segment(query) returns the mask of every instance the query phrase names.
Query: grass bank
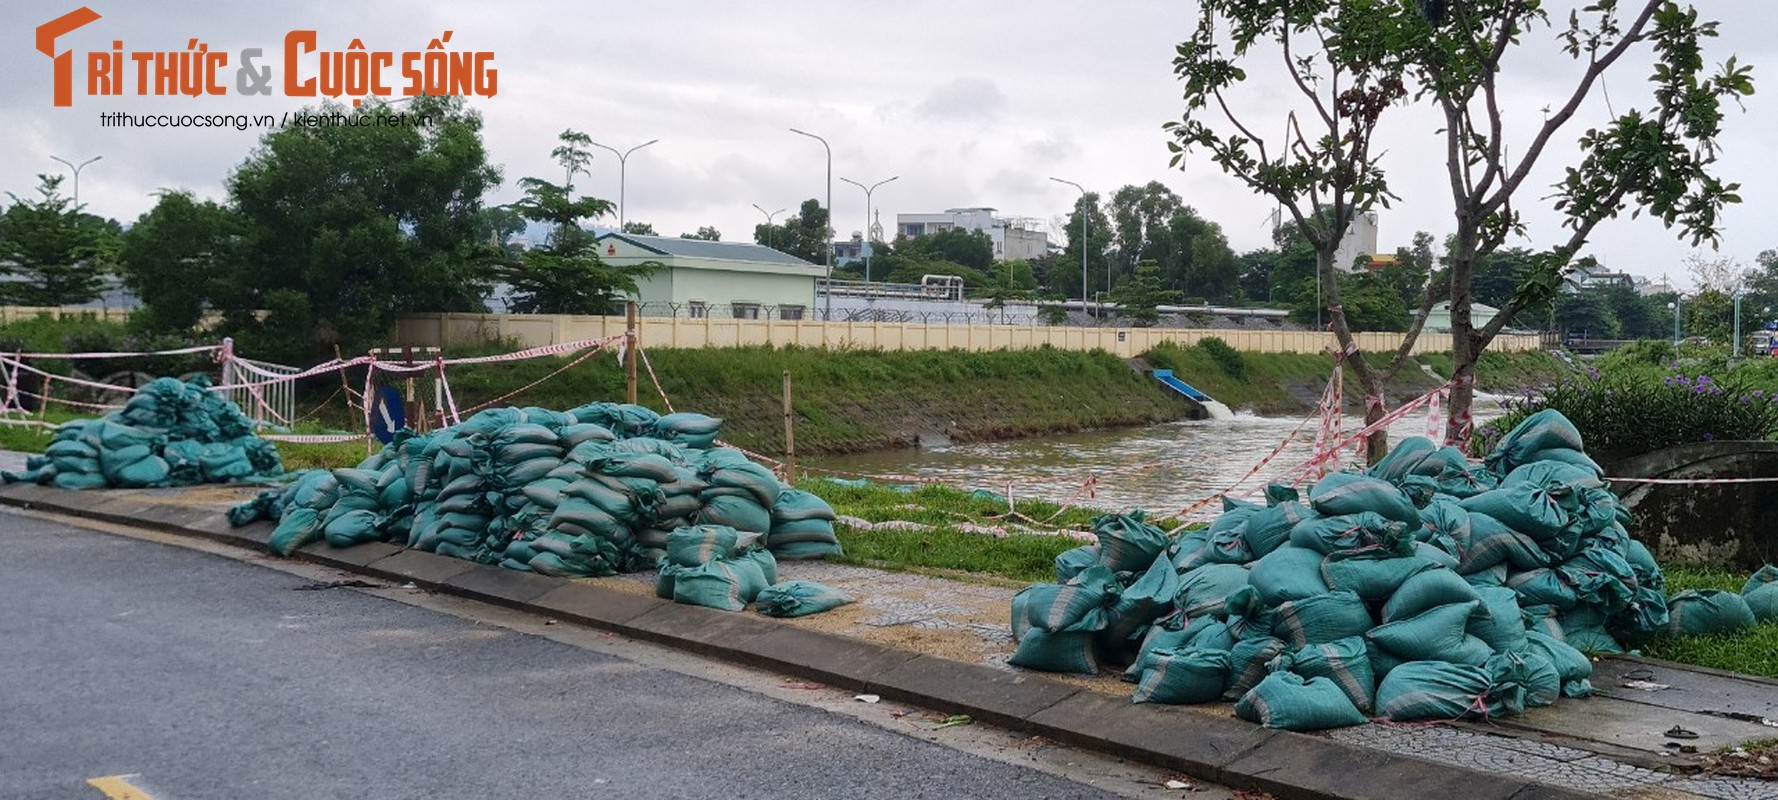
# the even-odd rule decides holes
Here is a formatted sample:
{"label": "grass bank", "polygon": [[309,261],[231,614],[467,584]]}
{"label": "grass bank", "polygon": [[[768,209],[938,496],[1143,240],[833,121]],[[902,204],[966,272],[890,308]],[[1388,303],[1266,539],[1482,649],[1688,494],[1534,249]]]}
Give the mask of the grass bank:
{"label": "grass bank", "polygon": [[[1683,663],[1778,679],[1778,625],[1778,621],[1768,621],[1738,633],[1659,638],[1641,649],[1646,656]],[[1674,566],[1664,568],[1667,592],[1671,594],[1686,590],[1714,589],[1739,592],[1747,580],[1747,575],[1712,567]]]}

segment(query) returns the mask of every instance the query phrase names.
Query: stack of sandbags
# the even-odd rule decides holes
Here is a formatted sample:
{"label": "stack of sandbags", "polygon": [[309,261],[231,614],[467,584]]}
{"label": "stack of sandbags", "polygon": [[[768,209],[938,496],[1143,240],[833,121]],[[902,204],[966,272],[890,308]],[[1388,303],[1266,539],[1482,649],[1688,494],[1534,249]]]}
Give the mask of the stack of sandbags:
{"label": "stack of sandbags", "polygon": [[731,448],[697,449],[652,434],[698,437],[714,431],[713,418],[692,414],[660,416],[640,406],[594,403],[564,413],[536,408],[485,409],[458,425],[423,435],[400,431],[395,441],[354,469],[310,472],[291,485],[231,509],[230,520],[239,526],[260,518],[280,520],[271,547],[283,555],[322,538],[339,548],[367,541],[385,541],[482,563],[564,577],[594,577],[653,568],[668,556],[670,538],[680,529],[722,527],[748,533],[753,544],[764,547],[766,534],[776,529],[781,535],[771,548],[789,558],[813,558],[840,552],[832,531],[833,510],[813,495],[786,490],[772,472]]}
{"label": "stack of sandbags", "polygon": [[677,602],[739,612],[776,581],[776,563],[771,554],[760,544],[761,534],[718,525],[699,525],[678,528],[669,534],[656,585],[657,596]]}
{"label": "stack of sandbags", "polygon": [[77,420],[59,425],[44,455],[28,459],[26,473],[0,473],[5,482],[32,482],[72,489],[157,487],[237,481],[280,474],[283,468],[274,444],[253,435],[252,423],[229,401],[209,389],[210,381],[202,376],[185,383],[162,377],[140,387],[122,409],[97,419]]}
{"label": "stack of sandbags", "polygon": [[698,413],[680,412],[664,415],[653,421],[649,429],[653,437],[685,447],[702,450],[710,449],[719,435],[723,420]]}
{"label": "stack of sandbags", "polygon": [[[1402,721],[1510,714],[1590,692],[1588,651],[1613,651],[1665,631],[1734,629],[1751,622],[1749,602],[1734,593],[1686,593],[1674,598],[1670,616],[1659,565],[1626,531],[1627,516],[1583,450],[1571,424],[1554,411],[1534,415],[1505,439],[1485,468],[1469,464],[1457,450],[1410,438],[1367,473],[1328,474],[1302,495],[1287,487],[1268,487],[1264,506],[1225,499],[1224,513],[1207,527],[1170,538],[1137,515],[1096,519],[1099,544],[1065,552],[1056,558],[1057,584],[1034,585],[1013,600],[1014,664],[1043,670],[1085,672],[1122,666],[1139,702],[1237,701],[1237,713],[1264,724],[1300,730],[1362,722],[1370,714]],[[1778,577],[1777,568],[1746,589],[1751,596]]]}

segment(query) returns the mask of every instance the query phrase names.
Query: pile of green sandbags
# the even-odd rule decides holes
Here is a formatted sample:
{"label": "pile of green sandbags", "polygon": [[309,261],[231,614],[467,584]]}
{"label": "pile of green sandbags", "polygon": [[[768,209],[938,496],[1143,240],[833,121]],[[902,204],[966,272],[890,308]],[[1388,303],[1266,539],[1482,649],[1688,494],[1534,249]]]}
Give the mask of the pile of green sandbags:
{"label": "pile of green sandbags", "polygon": [[[354,468],[305,472],[294,483],[230,510],[230,521],[239,526],[262,518],[279,521],[269,545],[283,555],[321,539],[338,548],[376,540],[506,568],[567,577],[595,577],[672,565],[675,537],[725,530],[742,534],[753,560],[817,558],[841,553],[832,531],[833,509],[817,497],[784,487],[772,472],[733,448],[691,446],[713,442],[721,421],[695,413],[660,416],[642,406],[595,403],[564,412],[538,408],[487,409],[456,425],[427,434],[400,431],[393,442]],[[706,568],[689,585],[701,587],[735,565],[719,558],[716,564],[677,564],[679,568]],[[747,604],[761,587],[749,571],[739,585]],[[722,594],[699,591],[698,598]]]}
{"label": "pile of green sandbags", "polygon": [[1093,522],[1099,543],[1062,553],[1056,560],[1058,583],[1028,587],[1012,603],[1013,664],[1040,670],[1092,673],[1105,666],[1124,667],[1138,702],[1195,703],[1219,699],[1237,701],[1236,714],[1269,726],[1305,730],[1363,722],[1371,716],[1403,721],[1498,716],[1590,693],[1588,653],[1618,652],[1660,633],[1733,630],[1753,622],[1751,607],[1769,608],[1778,597],[1778,569],[1762,570],[1741,594],[1686,592],[1668,600],[1660,567],[1626,529],[1629,518],[1584,450],[1574,426],[1554,410],[1533,415],[1503,439],[1484,467],[1470,464],[1458,449],[1407,439],[1367,472],[1328,474],[1302,494],[1286,486],[1268,487],[1264,506],[1224,499],[1224,513],[1207,527],[1171,537],[1136,514],[1102,516]]}
{"label": "pile of green sandbags", "polygon": [[139,387],[122,409],[98,418],[71,421],[58,426],[43,456],[29,458],[25,473],[0,473],[5,483],[29,482],[69,489],[162,487],[227,482],[280,475],[283,469],[275,445],[254,435],[253,424],[234,403],[208,388],[213,384],[201,375],[186,383],[166,376]]}

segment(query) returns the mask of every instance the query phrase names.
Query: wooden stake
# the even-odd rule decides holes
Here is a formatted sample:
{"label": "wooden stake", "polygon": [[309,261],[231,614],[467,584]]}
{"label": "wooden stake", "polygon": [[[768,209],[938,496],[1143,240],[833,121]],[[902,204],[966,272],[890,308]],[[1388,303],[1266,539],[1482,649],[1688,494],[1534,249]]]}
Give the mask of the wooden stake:
{"label": "wooden stake", "polygon": [[631,301],[626,303],[627,336],[626,340],[625,359],[627,403],[634,405],[638,400],[637,350],[640,345],[637,302]]}
{"label": "wooden stake", "polygon": [[39,421],[44,420],[47,409],[50,403],[51,389],[50,376],[44,375],[42,382],[42,388],[39,401],[40,408],[38,414]]}
{"label": "wooden stake", "polygon": [[783,371],[782,385],[783,418],[785,435],[785,465],[786,481],[793,484],[796,479],[796,466],[794,440],[794,418],[792,402],[792,383],[790,371]]}

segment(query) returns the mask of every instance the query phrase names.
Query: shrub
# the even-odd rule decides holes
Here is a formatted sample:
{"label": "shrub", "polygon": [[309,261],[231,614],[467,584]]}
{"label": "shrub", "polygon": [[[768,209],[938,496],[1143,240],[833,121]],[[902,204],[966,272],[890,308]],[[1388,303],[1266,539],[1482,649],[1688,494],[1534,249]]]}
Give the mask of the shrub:
{"label": "shrub", "polygon": [[1204,351],[1228,377],[1239,379],[1246,378],[1246,364],[1241,354],[1219,337],[1208,337],[1197,342],[1196,347]]}
{"label": "shrub", "polygon": [[1520,401],[1508,401],[1509,412],[1479,429],[1470,447],[1477,456],[1488,452],[1502,436],[1530,414],[1549,407],[1559,411],[1576,425],[1590,454],[1608,459],[1632,456],[1690,442],[1721,440],[1762,440],[1778,433],[1778,394],[1752,388],[1737,380],[1717,381],[1707,374],[1674,374],[1660,380],[1630,373],[1599,377],[1595,372],[1592,377],[1564,381],[1540,396],[1528,395]]}

